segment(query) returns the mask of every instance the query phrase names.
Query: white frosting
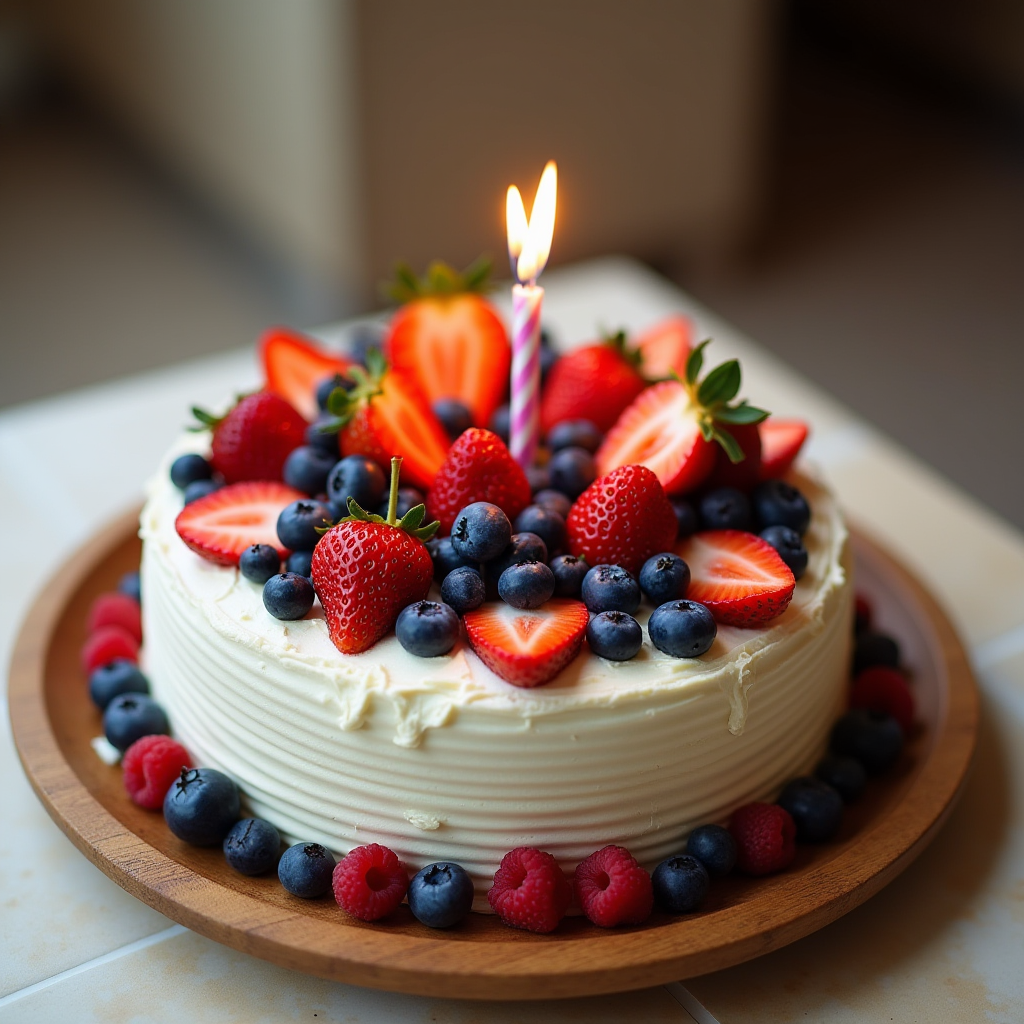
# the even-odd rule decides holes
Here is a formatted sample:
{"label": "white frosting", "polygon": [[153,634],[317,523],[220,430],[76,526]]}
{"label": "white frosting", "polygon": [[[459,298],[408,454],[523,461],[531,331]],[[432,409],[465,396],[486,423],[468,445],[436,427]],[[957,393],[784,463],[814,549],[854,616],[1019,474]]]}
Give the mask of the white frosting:
{"label": "white frosting", "polygon": [[259,586],[188,551],[173,529],[182,498],[161,471],[142,514],[145,659],[155,696],[167,710],[176,734],[200,763],[220,768],[239,781],[250,809],[296,839],[319,841],[339,853],[370,842],[384,843],[415,869],[446,858],[463,864],[483,893],[504,852],[523,844],[549,850],[571,871],[577,862],[609,842],[625,846],[648,868],[680,848],[687,831],[701,823],[725,819],[736,805],[772,796],[787,779],[808,769],[822,753],[831,724],[840,711],[848,669],[851,601],[846,530],[829,491],[810,478],[799,479],[814,512],[806,539],[811,561],[788,610],[764,629],[721,628],[712,650],[700,659],[673,659],[654,649],[646,635],[638,657],[618,664],[584,653],[548,685],[529,691],[510,686],[488,670],[463,641],[448,656],[425,660],[409,655],[391,634],[362,655],[341,655],[331,643],[319,604],[305,620],[282,623],[265,612]]}

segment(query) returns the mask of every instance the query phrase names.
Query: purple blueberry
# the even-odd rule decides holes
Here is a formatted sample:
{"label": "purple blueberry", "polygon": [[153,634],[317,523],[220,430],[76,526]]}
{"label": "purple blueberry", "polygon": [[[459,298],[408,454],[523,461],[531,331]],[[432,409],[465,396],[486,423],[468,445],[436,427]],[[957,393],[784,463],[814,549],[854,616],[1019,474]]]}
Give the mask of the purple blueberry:
{"label": "purple blueberry", "polygon": [[281,838],[277,829],[266,820],[254,818],[242,818],[234,824],[223,841],[223,852],[228,865],[241,874],[252,876],[263,874],[271,869],[277,864],[280,853]]}
{"label": "purple blueberry", "polygon": [[838,791],[820,779],[809,777],[802,777],[793,780],[784,787],[777,801],[792,817],[796,826],[796,837],[799,842],[824,842],[833,838],[839,830],[842,817],[843,801]]}
{"label": "purple blueberry", "polygon": [[731,872],[737,860],[737,848],[734,838],[726,828],[716,824],[707,824],[694,829],[689,835],[685,852],[702,863],[711,878],[723,877]]}
{"label": "purple blueberry", "polygon": [[221,844],[239,817],[241,809],[238,786],[226,775],[212,768],[183,768],[179,779],[170,786],[164,800],[163,811],[168,827],[176,837],[192,845],[207,846]]}
{"label": "purple blueberry", "polygon": [[315,592],[310,579],[303,575],[289,571],[271,577],[264,585],[262,597],[265,608],[276,619],[290,621],[303,618],[312,608],[315,597]]}
{"label": "purple blueberry", "polygon": [[672,552],[665,552],[653,556],[644,563],[639,575],[639,584],[645,596],[650,603],[657,606],[676,599],[684,597],[689,586],[691,573],[688,566],[684,560]]}
{"label": "purple blueberry", "polygon": [[325,491],[327,478],[337,460],[335,454],[313,446],[303,445],[292,450],[286,458],[283,469],[283,480],[287,485],[312,496]]}
{"label": "purple blueberry", "polygon": [[514,524],[515,532],[528,532],[539,536],[544,542],[549,556],[557,555],[564,547],[566,540],[566,526],[564,518],[558,513],[542,506],[534,504],[527,507],[517,517]]}
{"label": "purple blueberry", "polygon": [[595,480],[597,473],[593,455],[585,449],[577,446],[571,446],[554,453],[548,465],[551,488],[561,492],[574,500]]}
{"label": "purple blueberry", "polygon": [[170,476],[173,484],[178,488],[184,491],[191,484],[197,481],[211,480],[214,471],[206,458],[196,453],[186,453],[175,459],[170,468]]}
{"label": "purple blueberry", "polygon": [[542,561],[528,561],[511,565],[501,573],[498,582],[498,590],[500,598],[511,606],[521,609],[530,609],[540,607],[554,595],[555,581],[551,568]]}
{"label": "purple blueberry", "polygon": [[547,488],[534,493],[533,504],[550,510],[560,515],[563,519],[567,518],[572,507],[572,502],[566,495],[559,491]]}
{"label": "purple blueberry", "polygon": [[126,659],[116,659],[93,670],[89,677],[89,693],[93,703],[103,712],[113,699],[123,694],[139,694],[148,695],[150,691],[148,680],[135,663]]}
{"label": "purple blueberry", "polygon": [[463,402],[453,398],[439,398],[432,403],[432,410],[452,441],[456,440],[461,434],[473,426],[473,421],[471,412]]}
{"label": "purple blueberry", "polygon": [[678,526],[677,537],[681,539],[688,537],[697,531],[700,525],[698,513],[690,501],[682,498],[671,498],[670,503],[676,516]]}
{"label": "purple blueberry", "polygon": [[702,527],[708,530],[750,530],[753,524],[750,502],[745,494],[735,488],[725,487],[712,491],[701,498],[699,507]]}
{"label": "purple blueberry", "polygon": [[460,566],[450,572],[444,579],[441,585],[441,599],[461,615],[478,607],[485,601],[486,589],[482,576],[477,569],[467,566]]}
{"label": "purple blueberry", "polygon": [[579,598],[583,581],[589,571],[589,567],[585,561],[570,554],[558,556],[551,561],[550,565],[555,577],[555,597]]}
{"label": "purple blueberry", "polygon": [[421,601],[407,606],[400,612],[395,625],[396,636],[403,648],[414,655],[425,658],[441,656],[449,652],[458,640],[460,632],[459,616],[449,604],[427,601]]}
{"label": "purple blueberry", "polygon": [[820,762],[815,771],[816,777],[834,788],[840,795],[845,803],[854,802],[862,795],[866,786],[867,774],[862,764],[853,757],[829,754]]}
{"label": "purple blueberry", "polygon": [[833,728],[830,741],[830,748],[833,753],[851,757],[860,762],[869,775],[881,774],[894,764],[902,751],[904,740],[902,729],[894,718],[888,715],[857,709],[844,714]]}
{"label": "purple blueberry", "polygon": [[759,536],[775,549],[784,563],[788,566],[793,573],[795,579],[799,580],[805,573],[808,565],[808,552],[799,533],[787,526],[781,525],[766,527]]}
{"label": "purple blueberry", "polygon": [[638,622],[633,616],[621,611],[612,610],[601,612],[590,619],[586,632],[587,643],[593,654],[612,661],[624,661],[633,658],[641,649],[643,638],[643,632]]}
{"label": "purple blueberry", "polygon": [[506,404],[497,408],[492,415],[488,425],[489,429],[496,434],[507,444],[509,443],[510,427],[510,406]]}
{"label": "purple blueberry", "polygon": [[292,550],[313,551],[321,534],[317,531],[329,527],[333,521],[331,509],[326,504],[310,499],[294,501],[286,506],[279,515],[276,526],[277,534],[283,547]]}
{"label": "purple blueberry", "polygon": [[410,882],[407,895],[410,910],[421,923],[433,928],[448,928],[460,923],[470,912],[474,896],[474,886],[467,872],[458,864],[443,862],[428,865],[417,873]]}
{"label": "purple blueberry", "polygon": [[752,509],[759,528],[764,529],[771,526],[786,526],[802,535],[809,525],[811,514],[810,506],[800,491],[786,481],[779,479],[770,479],[759,484],[752,493],[751,498]]}
{"label": "purple blueberry", "polygon": [[215,492],[220,489],[221,485],[218,481],[208,479],[206,480],[197,480],[187,485],[184,490],[183,497],[184,504],[187,505],[197,500]]}
{"label": "purple blueberry", "polygon": [[659,650],[673,657],[684,657],[689,658],[701,656],[711,648],[717,634],[717,626],[709,609],[703,604],[683,599],[679,599],[661,605],[652,613],[648,622],[648,630],[651,641]]}
{"label": "purple blueberry", "polygon": [[466,506],[457,514],[451,533],[451,543],[455,552],[465,558],[485,562],[495,558],[502,553],[509,544],[512,536],[512,527],[504,511],[498,506],[489,502],[479,501]]}
{"label": "purple blueberry", "polygon": [[254,544],[244,550],[239,559],[239,571],[244,578],[254,583],[263,585],[273,576],[281,572],[281,560],[279,552],[273,546],[266,544]]}
{"label": "purple blueberry", "polygon": [[369,511],[378,506],[385,491],[386,483],[383,471],[376,462],[364,455],[349,455],[337,462],[331,470],[327,479],[326,491],[335,519],[339,519],[349,514],[348,502],[351,497],[363,509]]}
{"label": "purple blueberry", "polygon": [[555,425],[547,434],[546,441],[547,447],[553,452],[569,447],[579,447],[593,454],[598,450],[604,438],[599,428],[591,421],[585,419],[563,420]]}
{"label": "purple blueberry", "polygon": [[701,861],[690,855],[684,854],[667,858],[656,867],[651,878],[655,904],[661,909],[672,914],[686,914],[698,910],[706,898],[710,888],[709,874]]}
{"label": "purple blueberry", "polygon": [[169,724],[163,708],[143,692],[123,692],[108,702],[103,715],[103,729],[106,740],[123,753],[137,740],[148,735],[169,734]]}
{"label": "purple blueberry", "polygon": [[300,842],[285,850],[278,863],[278,877],[283,887],[291,894],[306,899],[315,899],[325,895],[331,890],[336,861],[332,853],[319,843]]}
{"label": "purple blueberry", "polygon": [[582,600],[592,614],[614,610],[632,614],[638,609],[641,599],[641,590],[635,578],[625,569],[620,566],[603,564],[595,566],[589,570],[584,578],[581,589]]}

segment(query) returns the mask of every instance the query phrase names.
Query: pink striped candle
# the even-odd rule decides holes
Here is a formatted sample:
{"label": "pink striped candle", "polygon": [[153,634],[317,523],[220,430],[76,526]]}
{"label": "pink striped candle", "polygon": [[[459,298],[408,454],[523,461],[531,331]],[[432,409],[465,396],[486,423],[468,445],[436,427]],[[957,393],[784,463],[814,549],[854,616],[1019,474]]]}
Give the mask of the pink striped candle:
{"label": "pink striped candle", "polygon": [[544,289],[534,284],[514,284],[513,289],[513,317],[510,418],[510,453],[524,469],[532,464],[539,443],[540,423],[540,316]]}

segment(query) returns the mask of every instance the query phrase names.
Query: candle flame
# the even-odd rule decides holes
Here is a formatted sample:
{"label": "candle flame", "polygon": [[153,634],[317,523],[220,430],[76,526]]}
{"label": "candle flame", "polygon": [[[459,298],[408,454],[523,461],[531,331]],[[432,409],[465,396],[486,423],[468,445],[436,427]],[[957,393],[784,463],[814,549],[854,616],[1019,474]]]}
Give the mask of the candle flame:
{"label": "candle flame", "polygon": [[516,185],[510,185],[507,192],[506,201],[506,220],[509,257],[513,276],[518,278],[517,271],[517,263],[524,246],[528,232],[528,223],[521,195]]}
{"label": "candle flame", "polygon": [[554,161],[549,161],[543,171],[528,222],[519,189],[514,185],[509,187],[506,203],[509,256],[514,265],[516,279],[520,282],[535,281],[546,265],[551,249],[555,217],[557,190],[557,168]]}

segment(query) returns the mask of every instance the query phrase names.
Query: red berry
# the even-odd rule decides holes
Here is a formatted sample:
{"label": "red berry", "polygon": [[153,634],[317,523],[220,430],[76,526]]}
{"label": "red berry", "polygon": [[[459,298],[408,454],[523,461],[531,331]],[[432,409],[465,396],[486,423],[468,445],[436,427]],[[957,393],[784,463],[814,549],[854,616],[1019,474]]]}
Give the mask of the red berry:
{"label": "red berry", "polygon": [[352,364],[351,360],[325,350],[310,339],[285,327],[275,327],[265,333],[260,343],[259,352],[264,371],[267,390],[281,397],[309,421],[315,420],[319,411],[316,399],[316,387],[325,378],[344,373]]}
{"label": "red berry", "polygon": [[539,933],[551,932],[565,915],[572,898],[572,888],[552,854],[529,847],[518,847],[505,855],[496,873],[487,898],[491,907],[505,924]]}
{"label": "red berry", "polygon": [[333,875],[333,891],[339,906],[357,918],[368,922],[377,920],[392,912],[402,901],[408,887],[408,874],[392,850],[377,844],[370,844],[353,850],[336,865]]}
{"label": "red berry", "polygon": [[622,924],[633,925],[642,923],[650,914],[653,904],[653,890],[650,876],[636,861],[628,851],[621,847],[610,845],[589,856],[577,866],[574,877],[574,887],[577,899],[589,920],[602,927],[612,927]]}
{"label": "red berry", "polygon": [[871,604],[866,597],[858,593],[855,597],[855,635],[868,631],[871,627],[873,616],[873,609]]}
{"label": "red berry", "polygon": [[181,744],[166,735],[148,735],[137,740],[127,749],[122,760],[124,785],[130,797],[137,805],[150,810],[160,810],[169,787],[180,777],[181,769],[190,767],[192,763],[189,754]]}
{"label": "red berry", "polygon": [[797,457],[809,433],[808,425],[801,420],[782,420],[771,417],[759,424],[761,447],[761,479],[768,479],[780,477],[786,473]]}
{"label": "red berry", "polygon": [[98,629],[89,636],[82,648],[81,655],[81,664],[87,675],[95,669],[116,659],[122,658],[137,663],[139,643],[132,634],[119,625],[108,625]]}
{"label": "red berry", "polygon": [[112,625],[121,626],[141,644],[142,638],[141,610],[138,603],[126,594],[119,592],[108,592],[98,596],[91,606],[87,624],[88,631],[93,632],[102,627]]}
{"label": "red berry", "polygon": [[905,735],[909,733],[914,721],[915,705],[914,698],[904,677],[898,670],[884,666],[873,666],[863,670],[855,677],[850,696],[850,708],[863,709],[890,715],[897,721]]}
{"label": "red berry", "polygon": [[791,815],[779,805],[763,803],[750,803],[735,810],[728,828],[737,845],[737,869],[751,875],[765,875],[782,870],[791,863],[795,855],[796,827]]}

